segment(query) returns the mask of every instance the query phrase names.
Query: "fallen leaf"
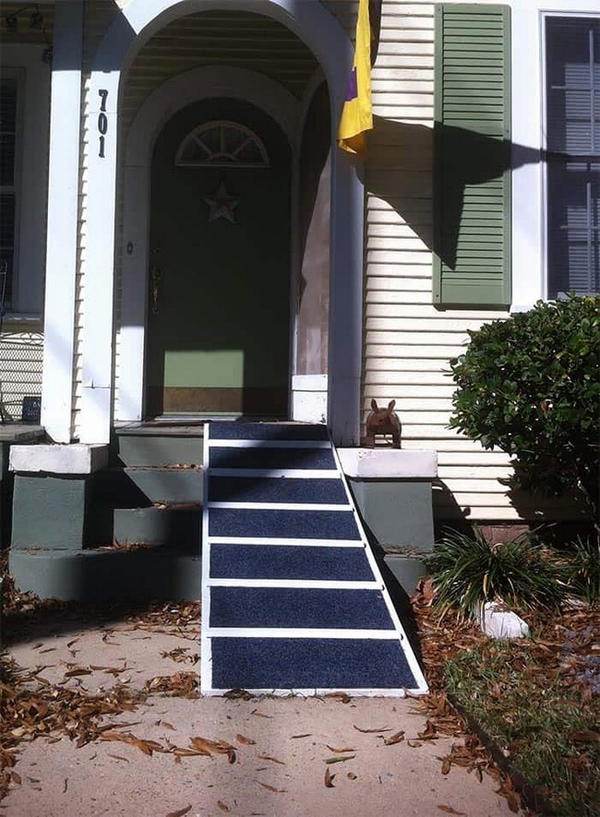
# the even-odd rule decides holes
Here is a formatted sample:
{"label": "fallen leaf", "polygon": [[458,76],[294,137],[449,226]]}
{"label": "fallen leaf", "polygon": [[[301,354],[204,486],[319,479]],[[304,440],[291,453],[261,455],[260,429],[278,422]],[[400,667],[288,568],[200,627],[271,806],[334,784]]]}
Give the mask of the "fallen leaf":
{"label": "fallen leaf", "polygon": [[128,763],[130,762],[129,759],[125,758],[124,756],[120,756],[115,754],[108,753],[108,756],[115,759],[124,761]]}
{"label": "fallen leaf", "polygon": [[223,697],[228,699],[235,700],[233,699],[251,700],[254,696],[246,690],[238,688],[235,688],[223,693]]}
{"label": "fallen leaf", "polygon": [[357,775],[356,774],[352,772],[348,772],[347,775],[348,779],[352,780],[356,780],[357,779]]}
{"label": "fallen leaf", "polygon": [[344,753],[353,752],[357,750],[353,747],[345,747],[337,748],[326,744],[327,748],[332,752],[337,753]]}
{"label": "fallen leaf", "polygon": [[442,763],[441,772],[444,775],[450,774],[449,773],[451,769],[451,761],[450,757],[447,756],[442,759]]}
{"label": "fallen leaf", "polygon": [[9,773],[14,784],[20,785],[22,784],[22,780],[19,774],[18,773],[13,771],[13,772]]}
{"label": "fallen leaf", "polygon": [[438,805],[437,808],[442,811],[449,814],[456,815],[460,815],[463,817],[465,817],[466,813],[460,812],[447,805]]}
{"label": "fallen leaf", "polygon": [[255,745],[256,743],[257,742],[240,734],[236,734],[236,739],[240,744],[245,745]]}
{"label": "fallen leaf", "polygon": [[589,743],[600,742],[600,733],[592,730],[583,730],[579,731],[573,732],[570,735],[571,740],[575,742],[585,743]]}
{"label": "fallen leaf", "polygon": [[292,735],[290,739],[299,739],[308,737],[312,736],[312,733],[308,733],[304,734]]}
{"label": "fallen leaf", "polygon": [[74,667],[65,672],[64,677],[67,678],[82,676],[92,674],[92,672],[89,668],[83,667]]}
{"label": "fallen leaf", "polygon": [[389,731],[391,731],[391,728],[385,727],[381,728],[367,729],[363,729],[353,724],[353,728],[362,733],[379,733]]}
{"label": "fallen leaf", "polygon": [[254,781],[264,788],[270,791],[277,793],[285,793],[286,791],[287,790],[278,789],[273,786],[270,785],[258,780]]}
{"label": "fallen leaf", "polygon": [[229,812],[229,808],[226,804],[219,800],[218,799],[217,804],[217,805],[220,810],[224,812]]}
{"label": "fallen leaf", "polygon": [[183,817],[191,810],[192,806],[190,805],[184,808],[170,813],[165,816],[167,817]]}
{"label": "fallen leaf", "polygon": [[328,768],[325,770],[324,781],[324,785],[329,788],[333,788],[334,787],[333,780],[335,776],[335,774],[331,774],[329,769]]}
{"label": "fallen leaf", "polygon": [[261,759],[267,760],[281,765],[285,765],[285,762],[271,756],[261,754],[261,755],[257,756]]}
{"label": "fallen leaf", "polygon": [[355,755],[349,755],[349,756],[329,758],[325,759],[325,763],[329,765],[336,763],[342,762],[353,759],[357,756]]}
{"label": "fallen leaf", "polygon": [[250,713],[253,715],[264,718],[273,718],[271,717],[273,716],[262,713],[255,709]]}
{"label": "fallen leaf", "polygon": [[384,738],[384,744],[389,746],[390,745],[394,745],[403,741],[404,739],[405,732],[402,730],[393,735],[386,738]]}
{"label": "fallen leaf", "polygon": [[192,746],[200,751],[210,755],[215,754],[226,754],[230,763],[235,763],[236,759],[236,755],[234,747],[230,744],[224,741],[213,741],[199,737],[194,737],[190,739]]}
{"label": "fallen leaf", "polygon": [[325,698],[334,698],[339,699],[341,703],[348,703],[351,701],[351,697],[347,693],[343,691],[335,691],[330,693],[325,694]]}

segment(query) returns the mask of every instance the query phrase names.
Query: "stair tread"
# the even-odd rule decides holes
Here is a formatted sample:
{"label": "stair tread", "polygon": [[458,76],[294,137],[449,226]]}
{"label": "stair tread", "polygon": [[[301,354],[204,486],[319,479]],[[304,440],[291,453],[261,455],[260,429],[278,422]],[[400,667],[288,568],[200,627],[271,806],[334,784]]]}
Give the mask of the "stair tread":
{"label": "stair tread", "polygon": [[333,690],[415,688],[417,684],[400,643],[396,640],[348,639],[217,638],[212,639],[213,681],[215,688],[222,691],[238,688],[260,691],[279,690]]}

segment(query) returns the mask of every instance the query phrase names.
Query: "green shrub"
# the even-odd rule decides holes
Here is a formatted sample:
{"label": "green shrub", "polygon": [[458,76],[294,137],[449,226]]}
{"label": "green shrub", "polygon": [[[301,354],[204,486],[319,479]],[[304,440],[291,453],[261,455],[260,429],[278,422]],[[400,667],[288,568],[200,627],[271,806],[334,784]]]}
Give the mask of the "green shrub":
{"label": "green shrub", "polygon": [[564,589],[559,580],[560,576],[555,564],[547,560],[529,535],[524,535],[514,540],[498,544],[490,544],[480,531],[476,530],[473,537],[451,530],[437,543],[433,552],[426,560],[435,593],[435,603],[444,615],[452,607],[462,616],[470,615],[477,603],[493,600],[501,600],[511,607],[529,609],[543,607],[558,608],[564,595]]}
{"label": "green shrub", "polygon": [[539,302],[531,311],[514,315],[506,320],[484,325],[479,331],[469,331],[471,341],[465,353],[450,363],[458,389],[453,398],[454,409],[449,426],[481,442],[484,448],[497,447],[515,457],[516,481],[520,487],[537,489],[556,496],[575,487],[584,491],[596,521],[598,517],[600,388],[600,296],[577,297],[572,295],[568,299],[549,303]]}

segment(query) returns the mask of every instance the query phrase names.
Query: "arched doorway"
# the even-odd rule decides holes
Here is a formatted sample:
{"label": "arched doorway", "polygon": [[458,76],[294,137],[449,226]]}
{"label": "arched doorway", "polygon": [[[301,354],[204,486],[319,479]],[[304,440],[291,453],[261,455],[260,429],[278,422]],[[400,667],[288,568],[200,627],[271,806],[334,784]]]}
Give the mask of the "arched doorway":
{"label": "arched doorway", "polygon": [[[226,96],[230,85],[236,99],[237,82],[231,83],[227,72],[242,69],[248,73],[255,69],[245,63],[204,65],[166,80],[152,91],[144,83],[155,74],[155,67],[144,75],[137,114],[124,80],[136,56],[160,29],[187,14],[225,7],[228,14],[248,12],[278,21],[311,50],[327,81],[332,129],[344,99],[352,57],[351,44],[339,23],[321,3],[298,3],[294,0],[252,0],[251,8],[245,0],[163,0],[129,0],[107,31],[94,56],[88,92],[90,121],[106,121],[103,155],[90,152],[87,158],[87,225],[86,266],[95,270],[86,283],[80,350],[82,374],[81,397],[75,420],[81,441],[98,443],[109,439],[111,422],[137,422],[149,413],[144,410],[148,303],[147,277],[153,260],[149,257],[149,186],[151,147],[168,114],[177,112],[185,95],[188,101],[202,97]],[[331,214],[329,234],[330,258],[327,376],[315,376],[326,391],[326,418],[338,445],[358,441],[359,425],[362,336],[363,186],[355,165],[338,151],[332,150],[330,172]],[[263,91],[269,83],[277,91],[260,105],[280,123],[296,152],[300,121],[296,121],[287,90],[263,74],[256,86]],[[216,75],[211,89],[196,84],[190,97],[189,79],[196,71]],[[122,175],[117,172],[117,143],[121,140],[125,162]],[[297,46],[282,51],[293,65]],[[117,329],[116,338],[111,338],[114,305]],[[117,190],[117,179],[123,179],[123,195]],[[113,302],[113,282],[120,287]],[[121,205],[125,216],[120,220],[116,214]],[[302,109],[305,101],[297,96],[295,102]],[[298,376],[313,381],[312,373]],[[114,235],[108,226],[116,222]],[[263,47],[257,58],[266,56]]]}
{"label": "arched doorway", "polygon": [[277,124],[260,108],[236,98],[205,99],[187,106],[172,117],[158,137],[153,154],[151,180],[150,255],[150,299],[148,313],[146,357],[146,415],[181,414],[287,417],[288,411],[289,359],[290,208],[291,153],[289,143]]}

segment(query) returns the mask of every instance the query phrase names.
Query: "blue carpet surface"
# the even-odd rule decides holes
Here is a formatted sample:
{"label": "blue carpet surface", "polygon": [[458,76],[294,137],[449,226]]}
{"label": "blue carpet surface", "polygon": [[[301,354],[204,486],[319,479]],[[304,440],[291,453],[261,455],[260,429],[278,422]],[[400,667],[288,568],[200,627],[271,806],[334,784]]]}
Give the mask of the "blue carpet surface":
{"label": "blue carpet surface", "polygon": [[266,538],[279,538],[360,540],[360,535],[352,511],[335,511],[267,510],[214,508],[209,511],[209,536]]}
{"label": "blue carpet surface", "polygon": [[373,590],[306,589],[284,588],[222,587],[211,587],[210,627],[260,627],[362,629],[394,629],[381,592]]}
{"label": "blue carpet surface", "polygon": [[348,505],[348,499],[341,480],[333,479],[262,478],[212,477],[209,482],[208,491],[208,501],[249,502],[267,502],[325,504],[335,504]]}
{"label": "blue carpet surface", "polygon": [[210,439],[277,440],[328,441],[328,433],[325,425],[313,425],[278,423],[247,423],[225,422],[210,422]]}
{"label": "blue carpet surface", "polygon": [[[411,671],[407,658],[411,648],[391,609],[391,602],[378,567],[368,559],[368,543],[338,467],[326,426],[278,423],[209,422],[204,426],[208,457],[206,495],[202,519],[209,536],[204,546],[203,601],[208,597],[209,607],[202,619],[202,636],[206,641],[202,652],[201,689],[206,692],[238,688],[272,690],[317,689],[383,690],[427,690],[418,670]],[[248,469],[289,470],[327,470],[334,478],[258,477],[250,475]],[[282,629],[317,634],[318,630],[348,638],[282,638]],[[247,508],[218,508],[213,503],[245,503]],[[293,540],[290,545],[267,545],[264,539]],[[232,477],[215,476],[216,468],[232,469]],[[328,582],[350,582],[347,588],[326,587]],[[220,628],[231,637],[212,636],[211,628]],[[372,582],[376,589],[359,589],[356,582]],[[274,441],[291,441],[293,446],[273,447]],[[357,547],[339,547],[340,539],[356,543]],[[229,537],[233,544],[218,544],[217,537]],[[306,446],[309,441],[328,442],[322,447]],[[254,503],[271,503],[274,508],[257,508]],[[239,629],[251,631],[247,638],[238,636]],[[317,587],[305,587],[308,581],[323,583]],[[362,639],[360,630],[377,637]],[[324,505],[338,506],[341,510],[318,508]],[[243,446],[243,441],[255,441],[255,447]],[[315,510],[296,506],[300,504],[315,506]],[[219,443],[218,439],[230,441],[229,447]],[[273,637],[258,636],[259,629]]]}
{"label": "blue carpet surface", "polygon": [[364,548],[313,547],[309,546],[277,546],[212,544],[210,554],[210,574],[211,578],[322,580],[345,581],[373,581],[373,575]]}
{"label": "blue carpet surface", "polygon": [[288,469],[316,469],[335,470],[336,466],[331,450],[318,448],[231,448],[214,446],[210,448],[209,467],[214,468]]}
{"label": "blue carpet surface", "polygon": [[415,688],[417,684],[405,657],[401,643],[395,640],[341,639],[215,638],[212,642],[213,672],[214,688],[227,690],[237,688],[262,689],[292,689],[311,688],[334,689],[358,689]]}

